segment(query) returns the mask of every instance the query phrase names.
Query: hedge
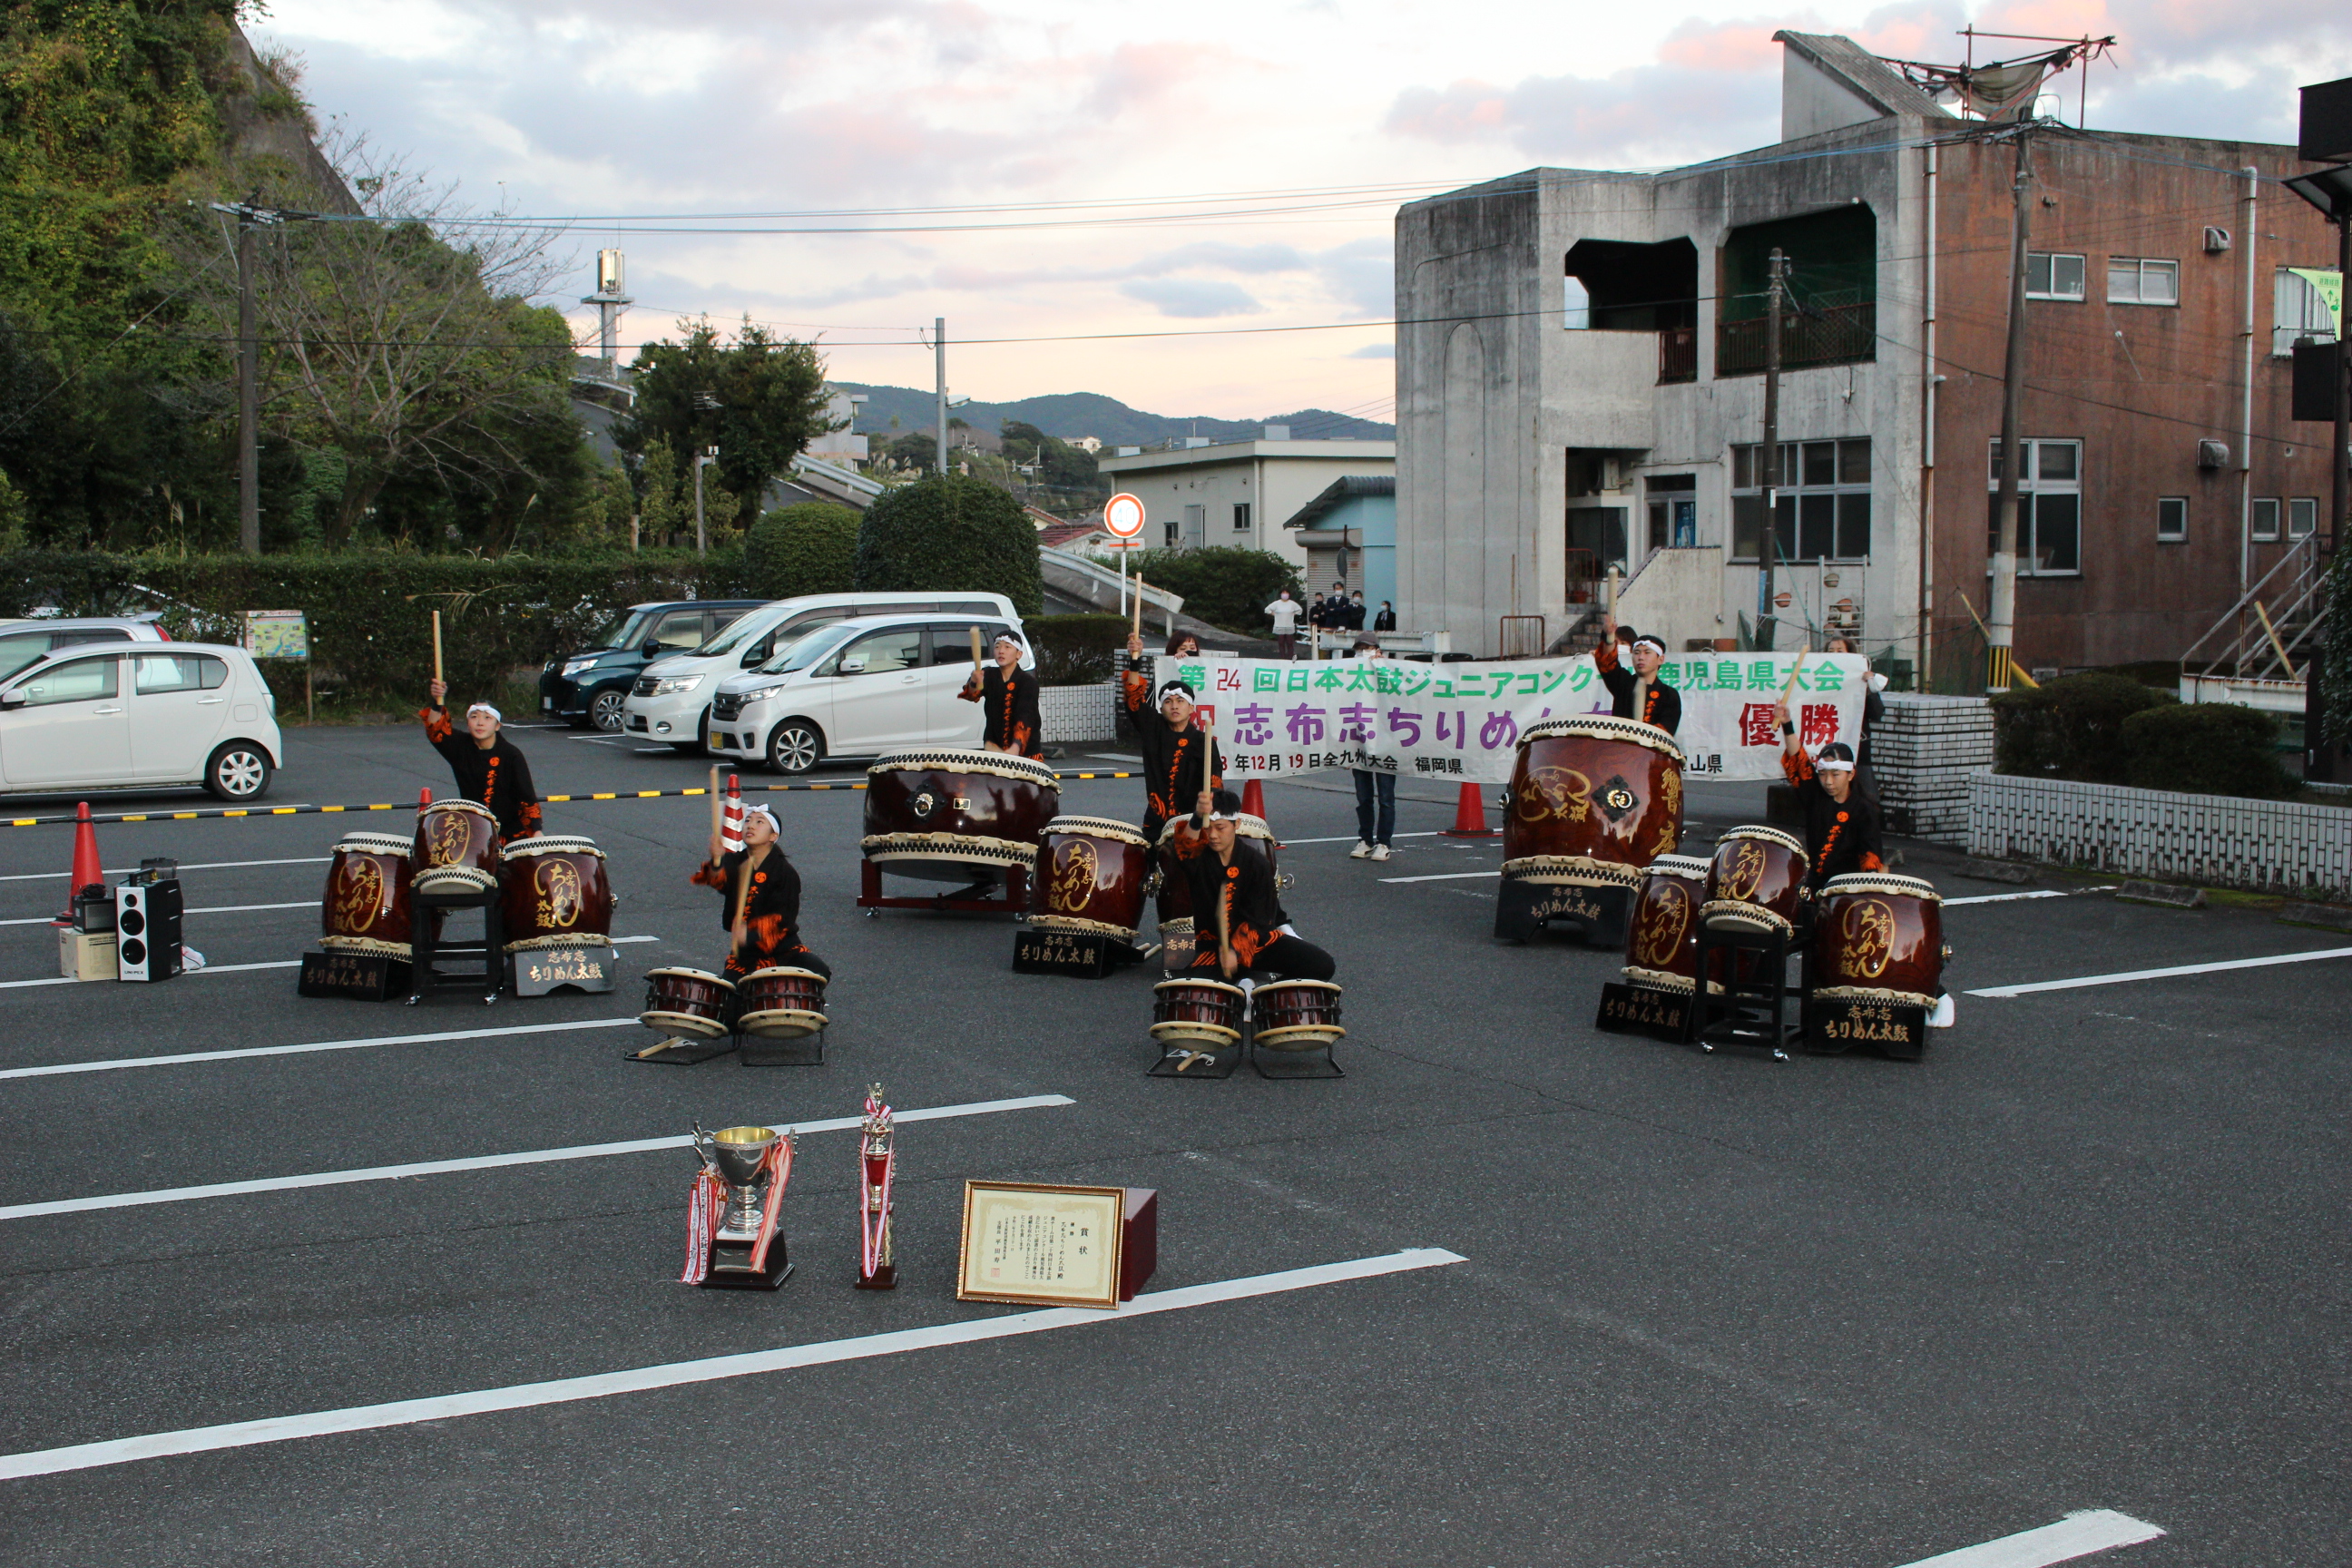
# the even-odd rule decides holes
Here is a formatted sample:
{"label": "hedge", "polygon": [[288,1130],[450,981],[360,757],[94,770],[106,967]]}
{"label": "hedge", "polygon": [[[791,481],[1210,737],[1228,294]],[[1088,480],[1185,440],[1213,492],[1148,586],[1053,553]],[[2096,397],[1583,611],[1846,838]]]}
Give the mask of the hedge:
{"label": "hedge", "polygon": [[1079,615],[1027,617],[1024,623],[1036,658],[1042,685],[1097,684],[1112,679],[1117,654],[1123,649],[1129,627],[1128,618],[1114,615]]}
{"label": "hedge", "polygon": [[1996,728],[1996,768],[2000,773],[2120,784],[2126,782],[2126,760],[2123,731],[2127,719],[2143,710],[2177,702],[2174,696],[2110,672],[2091,671],[2053,680],[2040,689],[2015,689],[1990,699]]}
{"label": "hedge", "polygon": [[2273,715],[2231,703],[2156,706],[2130,715],[2120,726],[2126,762],[2126,782],[2133,787],[2263,799],[2289,797],[2298,793],[2302,784],[2280,765],[2276,747],[2280,727]]}
{"label": "hedge", "polygon": [[1295,569],[1280,556],[1269,552],[1232,547],[1146,551],[1132,568],[1150,582],[1184,597],[1183,613],[1226,630],[1251,636],[1265,636],[1272,623],[1263,609],[1286,587],[1303,604],[1306,596]]}
{"label": "hedge", "polygon": [[1006,595],[1024,619],[1041,609],[1043,588],[1035,530],[1019,501],[985,481],[959,475],[935,476],[886,492],[865,514],[858,535],[855,587],[861,592],[928,591],[995,592]]}
{"label": "hedge", "polygon": [[766,512],[748,531],[745,552],[745,573],[756,595],[771,599],[852,591],[861,517],[855,509],[831,502],[804,502]]}

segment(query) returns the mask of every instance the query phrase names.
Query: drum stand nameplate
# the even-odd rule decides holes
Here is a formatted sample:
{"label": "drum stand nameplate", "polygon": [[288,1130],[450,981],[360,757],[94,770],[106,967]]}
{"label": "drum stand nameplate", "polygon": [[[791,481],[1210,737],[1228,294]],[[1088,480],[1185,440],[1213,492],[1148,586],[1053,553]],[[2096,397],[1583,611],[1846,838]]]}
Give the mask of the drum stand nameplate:
{"label": "drum stand nameplate", "polygon": [[1927,1037],[1927,1009],[1894,1003],[1808,996],[1803,1005],[1804,1041],[1808,1054],[1840,1055],[1859,1048],[1871,1048],[1897,1060],[1916,1061],[1923,1058]]}
{"label": "drum stand nameplate", "polygon": [[311,950],[301,954],[298,995],[305,997],[339,997],[354,1000],[381,1001],[407,994],[410,986],[410,961],[392,955],[337,950]]}
{"label": "drum stand nameplate", "polygon": [[1674,1045],[1687,1040],[1693,994],[1685,992],[1672,992],[1618,982],[1604,983],[1594,1027],[1604,1032],[1641,1036]]}
{"label": "drum stand nameplate", "polygon": [[617,966],[616,948],[583,946],[521,950],[507,955],[514,995],[520,997],[542,996],[566,986],[589,994],[613,992]]}
{"label": "drum stand nameplate", "polygon": [[1540,930],[1557,927],[1574,931],[1588,946],[1622,950],[1635,890],[1631,887],[1546,884],[1505,877],[1499,887],[1494,935],[1524,944]]}
{"label": "drum stand nameplate", "polygon": [[1138,962],[1141,955],[1129,944],[1106,933],[1060,931],[1025,926],[1016,933],[1012,969],[1016,973],[1051,974],[1087,978],[1103,978],[1122,964]]}

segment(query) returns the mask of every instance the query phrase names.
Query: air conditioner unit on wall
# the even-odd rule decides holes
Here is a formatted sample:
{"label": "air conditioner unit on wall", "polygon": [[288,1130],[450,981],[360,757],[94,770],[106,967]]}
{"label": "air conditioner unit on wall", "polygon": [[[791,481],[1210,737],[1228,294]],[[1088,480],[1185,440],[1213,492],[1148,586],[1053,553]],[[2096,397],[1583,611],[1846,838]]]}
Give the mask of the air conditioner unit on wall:
{"label": "air conditioner unit on wall", "polygon": [[2203,249],[2208,254],[2220,254],[2230,250],[2231,244],[2231,236],[2227,228],[2207,225],[2203,229]]}
{"label": "air conditioner unit on wall", "polygon": [[2228,467],[2229,448],[2226,442],[2211,439],[2200,439],[2198,444],[2198,466],[2200,470],[2219,470]]}

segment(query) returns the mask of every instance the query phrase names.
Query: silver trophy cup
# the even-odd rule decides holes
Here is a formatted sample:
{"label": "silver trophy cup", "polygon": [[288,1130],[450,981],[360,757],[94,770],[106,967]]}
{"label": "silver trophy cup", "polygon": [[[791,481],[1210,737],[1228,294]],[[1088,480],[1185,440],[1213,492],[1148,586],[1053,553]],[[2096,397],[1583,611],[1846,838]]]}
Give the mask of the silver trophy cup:
{"label": "silver trophy cup", "polygon": [[780,1135],[772,1128],[741,1125],[711,1133],[708,1152],[728,1188],[728,1203],[721,1223],[722,1232],[746,1237],[757,1236],[762,1218],[761,1193],[758,1183],[762,1163]]}

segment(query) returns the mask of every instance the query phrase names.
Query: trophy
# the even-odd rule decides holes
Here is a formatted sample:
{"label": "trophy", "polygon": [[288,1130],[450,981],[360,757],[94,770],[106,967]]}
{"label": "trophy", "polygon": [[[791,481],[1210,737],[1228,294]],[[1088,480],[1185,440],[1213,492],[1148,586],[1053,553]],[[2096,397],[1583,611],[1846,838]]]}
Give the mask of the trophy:
{"label": "trophy", "polygon": [[865,1289],[892,1289],[897,1286],[891,1232],[892,1188],[895,1166],[893,1110],[884,1102],[882,1085],[871,1085],[865,1103],[860,1142],[862,1251],[857,1288]]}
{"label": "trophy", "polygon": [[680,1282],[703,1286],[777,1289],[793,1272],[780,1216],[796,1146],[794,1134],[758,1126],[739,1126],[708,1133],[697,1123],[693,1143],[702,1161],[689,1199],[687,1258]]}

